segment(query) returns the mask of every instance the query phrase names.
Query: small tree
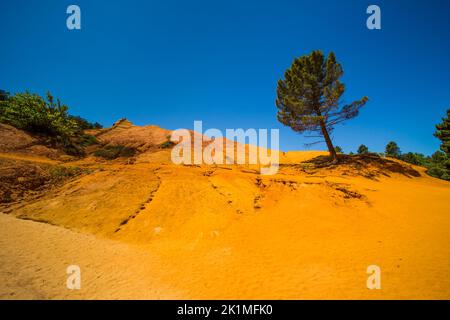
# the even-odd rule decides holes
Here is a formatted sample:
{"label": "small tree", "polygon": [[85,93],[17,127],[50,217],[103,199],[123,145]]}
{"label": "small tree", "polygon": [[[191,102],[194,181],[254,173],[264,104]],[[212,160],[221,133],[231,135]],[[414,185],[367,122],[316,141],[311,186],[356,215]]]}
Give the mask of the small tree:
{"label": "small tree", "polygon": [[398,146],[396,142],[392,141],[386,145],[385,152],[386,156],[388,156],[398,158],[401,154],[400,148]]}
{"label": "small tree", "polygon": [[426,166],[429,164],[430,160],[429,158],[428,158],[424,155],[420,153],[409,152],[405,154],[402,154],[400,157],[401,160],[415,165]]}
{"label": "small tree", "polygon": [[436,164],[443,164],[447,159],[447,158],[446,154],[441,151],[435,151],[431,156],[431,161]]}
{"label": "small tree", "polygon": [[9,92],[8,92],[4,90],[0,89],[0,102],[3,101],[4,101],[8,100],[9,96]]}
{"label": "small tree", "polygon": [[358,149],[357,152],[359,154],[368,154],[369,152],[369,151],[368,147],[363,144],[361,144]]}
{"label": "small tree", "polygon": [[[447,158],[448,159],[450,159],[450,109],[448,109],[447,112],[447,117],[442,119],[442,123],[436,125],[436,130],[437,130],[434,134],[434,136],[441,140],[441,142],[440,149],[446,154]],[[450,170],[450,160],[448,160],[447,159],[446,164],[447,170]]]}
{"label": "small tree", "polygon": [[343,153],[343,149],[339,146],[335,146],[335,149],[336,153],[341,153],[342,154]]}
{"label": "small tree", "polygon": [[11,97],[1,106],[0,113],[0,122],[9,124],[17,128],[29,131],[35,133],[40,133],[61,138],[63,141],[75,135],[80,130],[77,125],[76,121],[70,119],[67,106],[60,103],[59,98],[55,101],[52,95],[48,92],[46,100],[38,95],[27,93],[18,93]]}
{"label": "small tree", "polygon": [[278,80],[276,105],[278,109],[277,119],[283,124],[290,127],[296,132],[316,132],[318,136],[324,139],[333,162],[337,161],[337,156],[330,135],[335,125],[358,115],[360,109],[368,100],[367,96],[342,107],[340,99],[345,90],[345,86],[339,80],[343,74],[343,70],[341,66],[336,60],[334,53],[330,52],[326,60],[322,52],[318,50],[294,60],[290,68],[286,70],[283,80]]}

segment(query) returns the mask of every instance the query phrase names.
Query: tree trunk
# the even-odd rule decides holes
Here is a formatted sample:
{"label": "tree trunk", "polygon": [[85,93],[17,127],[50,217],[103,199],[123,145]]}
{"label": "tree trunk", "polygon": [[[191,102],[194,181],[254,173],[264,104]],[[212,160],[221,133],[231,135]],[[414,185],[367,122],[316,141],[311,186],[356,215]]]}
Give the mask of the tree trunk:
{"label": "tree trunk", "polygon": [[323,136],[324,136],[331,158],[333,162],[337,162],[337,154],[335,150],[330,137],[326,128],[326,126],[323,120],[321,120],[320,123],[321,128]]}

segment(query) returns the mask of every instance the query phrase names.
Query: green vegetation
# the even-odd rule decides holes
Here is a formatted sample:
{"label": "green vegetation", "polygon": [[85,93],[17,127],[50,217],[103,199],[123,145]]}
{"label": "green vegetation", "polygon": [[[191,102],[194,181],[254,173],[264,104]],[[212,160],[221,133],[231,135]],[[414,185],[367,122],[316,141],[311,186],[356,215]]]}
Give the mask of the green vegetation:
{"label": "green vegetation", "polygon": [[426,156],[420,153],[414,153],[410,152],[405,154],[402,154],[398,157],[399,159],[412,164],[422,166],[428,169],[427,174],[434,177],[450,181],[450,176],[449,171],[446,166],[446,163],[448,163],[448,158],[444,153],[440,151],[436,151],[432,156]]}
{"label": "green vegetation", "polygon": [[49,170],[49,174],[52,181],[56,182],[60,182],[65,180],[79,175],[83,173],[83,171],[81,168],[77,167],[56,166],[55,166],[51,166]]}
{"label": "green vegetation", "polygon": [[[450,181],[450,108],[447,112],[447,117],[442,119],[442,123],[436,125],[436,131],[433,135],[441,140],[440,151],[437,151],[430,156],[426,156],[420,153],[412,152],[402,153],[396,142],[390,141],[386,146],[384,155],[379,153],[380,156],[387,156],[399,159],[405,162],[427,168],[427,174],[431,176],[445,180]],[[367,146],[361,145],[358,149],[358,154],[365,154],[369,153]]]}
{"label": "green vegetation", "polygon": [[363,144],[361,144],[358,149],[357,152],[359,154],[368,154],[369,152],[369,150],[367,146]]}
{"label": "green vegetation", "polygon": [[112,160],[121,157],[131,157],[135,155],[136,151],[137,150],[133,148],[120,145],[108,145],[101,149],[94,152],[94,156],[101,157],[108,160]]}
{"label": "green vegetation", "polygon": [[450,109],[448,109],[447,112],[447,117],[442,119],[442,123],[436,125],[436,131],[434,135],[436,137],[441,140],[440,150],[445,154],[446,158],[444,161],[444,165],[447,171],[447,175],[450,175]]}
{"label": "green vegetation", "polygon": [[335,125],[342,122],[357,117],[360,108],[366,104],[368,98],[364,97],[347,105],[342,106],[339,101],[345,90],[345,86],[339,80],[343,74],[342,66],[336,60],[334,53],[330,53],[326,59],[322,52],[318,50],[294,60],[290,68],[286,70],[283,80],[278,80],[276,104],[278,108],[277,118],[283,124],[290,127],[297,132],[314,132],[318,135],[312,137],[321,137],[325,139],[332,161],[337,162],[337,155],[332,143],[330,135]]}
{"label": "green vegetation", "polygon": [[80,117],[69,115],[67,106],[61,103],[59,99],[55,99],[48,91],[46,99],[45,99],[36,94],[32,94],[28,92],[20,93],[11,96],[6,92],[0,89],[0,122],[5,123],[26,131],[46,137],[51,145],[61,148],[68,153],[74,155],[83,155],[84,152],[82,147],[93,142],[95,138],[84,134],[82,130],[93,128],[97,128],[101,127],[98,123],[92,124]]}
{"label": "green vegetation", "polygon": [[68,107],[61,104],[59,100],[54,100],[53,96],[49,93],[47,95],[47,101],[38,95],[27,93],[19,93],[9,98],[1,104],[0,115],[0,121],[12,125],[17,128],[35,133],[39,133],[57,137],[64,140],[74,136],[79,129],[75,120],[71,119],[68,113]]}
{"label": "green vegetation", "polygon": [[397,158],[410,164],[422,166],[428,169],[427,174],[431,176],[445,180],[450,181],[450,122],[449,118],[450,116],[450,110],[447,110],[447,118],[442,119],[442,123],[435,126],[437,130],[434,135],[442,141],[440,148],[443,151],[437,151],[430,156],[426,156],[420,153],[409,152],[404,154],[401,153],[400,149],[396,143],[392,141],[386,145],[386,155]]}
{"label": "green vegetation", "polygon": [[[383,157],[386,156],[392,157],[414,165],[422,166],[427,168],[427,174],[434,177],[450,181],[450,176],[449,171],[447,166],[449,162],[448,157],[445,153],[441,151],[436,151],[432,156],[426,156],[420,153],[411,152],[405,153],[401,153],[400,149],[396,142],[392,141],[386,145],[385,153],[377,153],[378,155]],[[370,154],[368,147],[362,144],[359,147],[357,151],[358,154]],[[354,153],[350,152],[350,156]]]}
{"label": "green vegetation", "polygon": [[400,149],[397,144],[396,142],[392,141],[386,145],[385,151],[385,155],[387,156],[394,157],[399,157],[401,153]]}
{"label": "green vegetation", "polygon": [[99,129],[103,128],[103,126],[97,122],[93,123],[91,123],[85,119],[79,116],[68,116],[72,119],[76,121],[79,128],[79,129],[83,130],[94,129]]}
{"label": "green vegetation", "polygon": [[158,146],[163,149],[174,147],[173,146],[176,144],[170,140],[170,135],[169,135],[166,137],[167,139],[168,140]]}
{"label": "green vegetation", "polygon": [[343,153],[343,149],[339,146],[335,146],[335,149],[336,153],[341,154]]}
{"label": "green vegetation", "polygon": [[96,137],[88,134],[81,134],[79,138],[79,144],[83,147],[91,146],[92,145],[99,144],[99,142]]}
{"label": "green vegetation", "polygon": [[8,99],[10,94],[4,90],[1,90],[0,88],[0,102],[5,101]]}
{"label": "green vegetation", "polygon": [[9,203],[14,201],[13,197],[12,196],[11,191],[7,190],[2,193],[4,194],[1,194],[0,199],[0,203]]}

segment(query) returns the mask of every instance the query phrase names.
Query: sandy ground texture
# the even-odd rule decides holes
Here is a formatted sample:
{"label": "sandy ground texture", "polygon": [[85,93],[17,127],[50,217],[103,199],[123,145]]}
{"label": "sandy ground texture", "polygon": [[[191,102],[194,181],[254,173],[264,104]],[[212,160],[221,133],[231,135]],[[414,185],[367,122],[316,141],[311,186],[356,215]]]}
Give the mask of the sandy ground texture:
{"label": "sandy ground texture", "polygon": [[[154,270],[161,269],[161,265],[147,252],[135,247],[108,240],[98,239],[94,236],[74,232],[63,228],[37,222],[21,220],[7,215],[1,214],[0,219],[0,274],[1,284],[0,299],[78,299],[82,298],[95,299],[174,299],[183,297],[180,292],[163,284]],[[69,290],[66,282],[70,275],[66,270],[71,264],[80,266],[81,286],[79,290]]]}
{"label": "sandy ground texture", "polygon": [[[397,160],[368,157],[351,157],[336,166],[323,167],[315,160],[325,152],[288,152],[282,154],[279,173],[269,176],[260,175],[256,166],[175,165],[170,162],[170,150],[150,148],[131,160],[102,161],[90,157],[57,165],[83,168],[83,173],[53,188],[36,190],[34,194],[0,208],[6,215],[0,215],[0,297],[4,299],[62,298],[73,299],[119,298],[252,299],[450,299],[450,183],[427,176],[422,168],[408,165]],[[11,174],[11,169],[39,165],[42,170],[55,164],[45,162],[29,153],[26,158],[3,152],[4,171]],[[79,265],[81,269],[81,289],[73,291],[66,289],[66,268],[70,265]],[[366,285],[369,265],[379,266],[381,273],[381,290],[369,290]]]}

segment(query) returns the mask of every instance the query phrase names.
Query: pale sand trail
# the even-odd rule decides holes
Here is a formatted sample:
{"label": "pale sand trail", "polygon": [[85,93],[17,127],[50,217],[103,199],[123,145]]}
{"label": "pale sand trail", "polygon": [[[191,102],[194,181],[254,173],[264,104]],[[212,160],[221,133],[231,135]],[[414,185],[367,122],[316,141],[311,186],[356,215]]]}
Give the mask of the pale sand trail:
{"label": "pale sand trail", "polygon": [[[146,252],[132,246],[105,239],[99,239],[94,236],[75,232],[59,227],[37,222],[22,220],[0,213],[0,299],[152,299],[173,299],[183,297],[179,292],[163,284],[158,277],[156,270],[161,269],[161,264],[156,261]],[[79,265],[81,269],[81,290],[67,290],[66,281],[67,277],[66,270],[68,266],[74,264]]]}

